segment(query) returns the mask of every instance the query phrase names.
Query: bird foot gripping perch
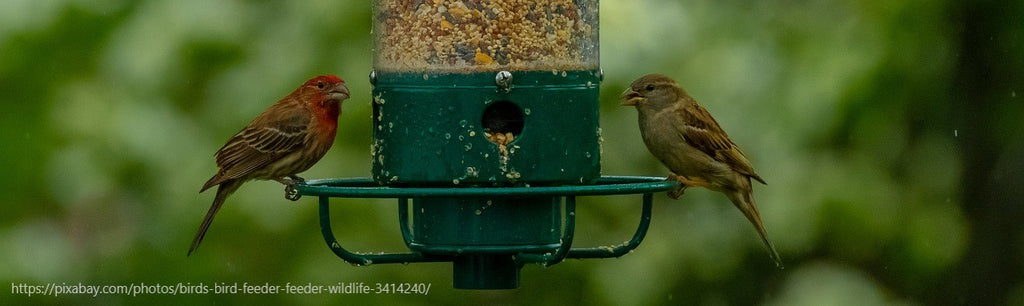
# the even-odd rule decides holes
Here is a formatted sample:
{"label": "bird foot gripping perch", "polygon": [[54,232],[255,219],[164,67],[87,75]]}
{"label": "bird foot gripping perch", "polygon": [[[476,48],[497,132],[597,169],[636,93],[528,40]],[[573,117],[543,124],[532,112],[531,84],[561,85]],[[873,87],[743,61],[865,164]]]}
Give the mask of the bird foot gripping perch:
{"label": "bird foot gripping perch", "polygon": [[295,175],[289,176],[290,180],[281,178],[277,180],[286,186],[285,191],[285,198],[292,201],[296,201],[301,198],[301,194],[300,194],[295,186],[299,184],[305,184],[306,180],[302,178]]}
{"label": "bird foot gripping perch", "polygon": [[285,190],[285,199],[293,201],[296,201],[300,199],[302,195],[301,195],[296,187],[297,184],[304,184],[304,181],[303,183],[291,184],[286,185]]}
{"label": "bird foot gripping perch", "polygon": [[684,177],[674,174],[670,174],[666,179],[666,181],[674,181],[679,182],[679,186],[675,189],[671,190],[667,193],[667,196],[672,199],[677,199],[683,195],[685,191],[689,186],[687,183],[688,181]]}

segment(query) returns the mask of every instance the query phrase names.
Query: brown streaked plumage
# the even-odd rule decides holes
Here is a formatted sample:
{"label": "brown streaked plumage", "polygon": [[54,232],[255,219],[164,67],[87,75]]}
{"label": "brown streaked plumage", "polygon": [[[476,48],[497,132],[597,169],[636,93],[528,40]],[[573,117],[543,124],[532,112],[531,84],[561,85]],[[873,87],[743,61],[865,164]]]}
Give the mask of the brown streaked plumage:
{"label": "brown streaked plumage", "polygon": [[751,178],[765,185],[764,180],[758,175],[738,147],[707,111],[671,78],[663,75],[651,74],[642,77],[633,82],[623,95],[625,106],[634,106],[637,110],[641,134],[645,144],[651,153],[673,172],[672,178],[683,184],[679,189],[669,193],[670,198],[677,199],[687,187],[703,187],[725,194],[753,225],[768,249],[777,266],[782,267],[781,259],[772,242],[769,240],[752,194]]}
{"label": "brown streaked plumage", "polygon": [[192,254],[202,241],[213,219],[228,196],[235,191],[245,182],[252,179],[275,180],[284,184],[293,184],[303,180],[295,175],[308,169],[323,157],[332,145],[336,134],[338,118],[342,102],[349,97],[349,91],[343,80],[333,75],[322,75],[310,79],[290,94],[272,105],[239,132],[234,135],[214,154],[219,171],[203,185],[200,193],[214,186],[219,186],[214,200],[198,230],[187,254]]}

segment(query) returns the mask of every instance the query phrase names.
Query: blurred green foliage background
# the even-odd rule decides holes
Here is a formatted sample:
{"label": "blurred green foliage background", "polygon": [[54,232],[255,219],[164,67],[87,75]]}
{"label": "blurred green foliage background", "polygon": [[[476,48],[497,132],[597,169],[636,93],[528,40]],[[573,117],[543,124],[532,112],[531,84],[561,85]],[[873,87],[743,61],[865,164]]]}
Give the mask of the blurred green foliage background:
{"label": "blurred green foliage background", "polygon": [[[369,176],[370,88],[366,77],[371,68],[370,1],[48,1],[12,0],[0,2],[0,165],[0,285],[59,283],[96,285],[145,284],[416,282],[432,283],[431,295],[183,295],[25,297],[0,286],[0,304],[191,302],[332,302],[420,304],[453,303],[587,305],[763,304],[782,305],[997,304],[1024,305],[1024,190],[1024,18],[1024,1],[736,1],[614,0],[601,2],[601,63],[607,77],[602,85],[603,173],[614,175],[668,175],[644,148],[637,132],[635,111],[619,106],[618,94],[637,76],[655,72],[672,76],[714,114],[769,184],[754,189],[765,222],[788,267],[776,270],[749,224],[723,195],[692,189],[678,202],[658,194],[650,233],[639,249],[621,259],[570,261],[551,267],[525,266],[519,290],[473,291],[451,289],[450,263],[351,267],[333,256],[320,238],[314,200],[285,201],[281,184],[265,181],[249,183],[228,200],[198,253],[186,259],[186,249],[214,194],[196,191],[216,170],[212,155],[227,138],[272,103],[315,74],[333,73],[347,79],[354,95],[345,103],[337,143],[323,161],[302,176],[310,178]],[[392,201],[338,200],[333,207],[336,232],[350,250],[403,251]],[[617,243],[627,238],[637,223],[639,197],[583,198],[578,210],[578,246]]]}

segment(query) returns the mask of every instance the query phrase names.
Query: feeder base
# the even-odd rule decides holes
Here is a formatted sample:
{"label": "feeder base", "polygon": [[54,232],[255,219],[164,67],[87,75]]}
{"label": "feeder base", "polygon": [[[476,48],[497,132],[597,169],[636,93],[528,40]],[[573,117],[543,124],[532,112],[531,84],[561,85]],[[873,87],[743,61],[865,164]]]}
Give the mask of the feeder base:
{"label": "feeder base", "polygon": [[515,262],[512,255],[470,255],[471,256],[457,256],[453,262],[453,287],[459,289],[514,289],[519,287],[519,278],[520,265]]}

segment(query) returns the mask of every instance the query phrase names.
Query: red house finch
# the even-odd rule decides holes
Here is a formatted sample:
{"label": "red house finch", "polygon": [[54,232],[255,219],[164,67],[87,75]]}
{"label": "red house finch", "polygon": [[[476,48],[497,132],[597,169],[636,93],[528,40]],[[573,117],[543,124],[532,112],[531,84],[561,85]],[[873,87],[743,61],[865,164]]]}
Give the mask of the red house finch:
{"label": "red house finch", "polygon": [[213,219],[227,197],[247,181],[253,179],[270,179],[289,185],[304,181],[295,175],[308,169],[324,156],[334,142],[342,102],[349,97],[349,90],[342,79],[333,75],[322,75],[310,79],[290,94],[272,105],[239,132],[230,138],[215,154],[219,171],[202,186],[200,193],[218,184],[217,195],[199,228],[188,252],[188,256],[199,246]]}
{"label": "red house finch", "polygon": [[633,82],[623,95],[625,105],[637,108],[641,135],[649,151],[675,174],[671,177],[684,185],[668,195],[674,199],[678,198],[686,187],[703,187],[725,194],[754,226],[766,246],[777,266],[781,267],[781,260],[772,243],[768,238],[752,195],[751,178],[765,184],[764,180],[755,173],[748,160],[706,109],[690,96],[672,79],[663,75],[651,74],[642,77]]}

